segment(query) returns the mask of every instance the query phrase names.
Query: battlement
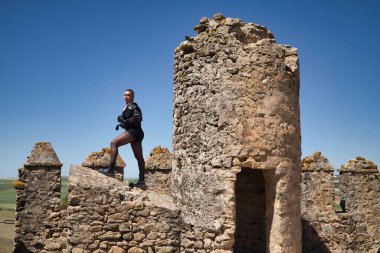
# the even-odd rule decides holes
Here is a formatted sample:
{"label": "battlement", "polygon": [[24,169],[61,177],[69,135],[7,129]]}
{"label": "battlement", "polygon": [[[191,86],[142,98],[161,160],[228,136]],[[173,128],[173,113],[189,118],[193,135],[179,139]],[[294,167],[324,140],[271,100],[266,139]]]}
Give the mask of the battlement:
{"label": "battlement", "polygon": [[[301,208],[303,223],[303,246],[304,250],[311,253],[316,252],[372,252],[377,253],[380,247],[379,225],[380,219],[380,183],[378,179],[379,172],[376,165],[372,162],[361,157],[350,160],[346,165],[342,165],[337,177],[339,188],[334,187],[333,169],[327,158],[323,157],[319,151],[303,159],[303,164],[301,185],[302,189],[301,200]],[[334,205],[339,205],[343,211],[336,211]]]}

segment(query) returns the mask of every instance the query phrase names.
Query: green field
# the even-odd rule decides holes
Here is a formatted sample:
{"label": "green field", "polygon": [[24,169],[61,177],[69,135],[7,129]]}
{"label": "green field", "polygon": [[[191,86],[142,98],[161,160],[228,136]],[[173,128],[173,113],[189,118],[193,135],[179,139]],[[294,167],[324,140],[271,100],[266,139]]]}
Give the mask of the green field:
{"label": "green field", "polygon": [[0,253],[7,253],[12,252],[14,232],[14,224],[9,224],[3,222],[14,221],[15,217],[15,209],[16,191],[13,187],[12,182],[14,180],[5,180],[1,179],[0,182]]}

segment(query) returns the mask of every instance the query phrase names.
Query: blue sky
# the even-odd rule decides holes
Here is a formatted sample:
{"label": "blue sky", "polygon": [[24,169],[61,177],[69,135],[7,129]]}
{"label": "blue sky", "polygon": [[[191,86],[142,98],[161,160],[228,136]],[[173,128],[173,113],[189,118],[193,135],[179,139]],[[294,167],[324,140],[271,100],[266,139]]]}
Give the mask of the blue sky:
{"label": "blue sky", "polygon": [[[246,22],[254,22],[268,27],[274,34],[278,43],[291,45],[299,49],[301,76],[301,120],[303,157],[319,149],[336,168],[359,155],[380,164],[380,135],[379,131],[380,115],[380,80],[377,75],[379,71],[380,1],[181,1],[26,1],[0,0],[0,108],[2,114],[0,128],[0,177],[16,177],[18,168],[23,166],[36,141],[50,141],[64,166],[62,175],[67,175],[71,164],[80,164],[90,152],[109,146],[110,141],[120,133],[115,131],[116,119],[123,106],[122,94],[127,87],[136,91],[136,99],[143,111],[145,137],[143,144],[145,158],[156,144],[171,148],[171,123],[173,92],[172,86],[174,50],[186,35],[195,36],[193,28],[203,16],[211,17],[219,11],[228,17],[237,17]],[[125,177],[137,177],[138,169],[131,150],[128,146],[120,148],[120,153],[127,164]]]}

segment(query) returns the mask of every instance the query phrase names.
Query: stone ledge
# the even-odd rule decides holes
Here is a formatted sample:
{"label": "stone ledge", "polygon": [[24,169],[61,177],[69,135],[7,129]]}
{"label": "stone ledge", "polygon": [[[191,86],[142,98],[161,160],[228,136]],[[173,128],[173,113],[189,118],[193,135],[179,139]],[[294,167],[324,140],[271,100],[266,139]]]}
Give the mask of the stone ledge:
{"label": "stone ledge", "polygon": [[76,165],[71,165],[69,177],[69,191],[75,187],[79,187],[85,189],[95,188],[107,191],[110,189],[114,189],[116,188],[122,190],[119,188],[125,188],[125,190],[129,189],[125,184],[114,178],[109,177],[89,168]]}
{"label": "stone ledge", "polygon": [[356,173],[361,174],[366,173],[370,174],[368,173],[380,174],[378,170],[376,169],[363,169],[352,168],[348,169],[338,169],[338,172],[341,173],[350,173],[350,172],[355,174]]}

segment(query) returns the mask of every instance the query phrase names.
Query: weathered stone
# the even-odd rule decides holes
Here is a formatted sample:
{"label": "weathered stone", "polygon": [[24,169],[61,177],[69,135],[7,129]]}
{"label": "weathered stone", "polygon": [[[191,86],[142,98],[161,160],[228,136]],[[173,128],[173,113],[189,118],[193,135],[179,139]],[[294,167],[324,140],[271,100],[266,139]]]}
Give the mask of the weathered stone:
{"label": "weathered stone", "polygon": [[80,248],[73,248],[72,251],[72,253],[84,253],[84,250]]}
{"label": "weathered stone", "polygon": [[108,217],[108,221],[111,222],[117,222],[124,221],[129,219],[129,215],[128,212],[121,212],[123,213],[119,213],[111,215]]}
{"label": "weathered stone", "polygon": [[[91,168],[96,171],[100,169],[100,168],[104,168],[109,167],[110,163],[111,156],[110,152],[110,148],[103,148],[101,152],[93,152],[89,154],[87,158],[83,161],[82,166],[85,167]],[[125,163],[120,156],[118,156],[116,161],[115,170],[115,178],[122,182],[123,182],[124,172]]]}
{"label": "weathered stone", "polygon": [[145,235],[140,233],[135,233],[134,236],[134,240],[140,242],[145,238]]}
{"label": "weathered stone", "polygon": [[23,168],[19,169],[19,177],[14,185],[17,190],[16,203],[15,240],[14,252],[23,252],[25,248],[32,252],[40,252],[44,251],[55,252],[60,251],[65,242],[55,237],[65,233],[65,229],[66,218],[60,210],[61,168],[62,165],[57,156],[50,143],[46,142],[38,142],[34,147]]}
{"label": "weathered stone", "polygon": [[146,252],[142,249],[138,247],[133,247],[129,249],[128,252],[129,253],[142,253]]}
{"label": "weathered stone", "polygon": [[181,241],[181,245],[185,247],[186,248],[192,248],[194,244],[194,242],[186,238],[185,238]]}
{"label": "weathered stone", "polygon": [[[224,233],[223,229],[226,224],[234,224],[241,220],[235,206],[241,206],[234,201],[239,194],[244,196],[241,200],[243,204],[246,198],[250,198],[243,187],[239,193],[234,190],[245,179],[236,179],[242,169],[260,172],[254,175],[262,178],[264,190],[258,189],[254,192],[263,191],[266,195],[258,198],[264,203],[258,220],[265,220],[271,227],[270,233],[262,241],[258,240],[251,250],[260,252],[266,250],[275,252],[286,251],[297,253],[301,251],[300,185],[299,180],[301,151],[299,115],[299,75],[297,50],[288,46],[276,44],[273,35],[267,28],[251,23],[245,23],[238,19],[225,18],[222,14],[217,14],[211,19],[205,19],[194,29],[199,33],[192,40],[182,42],[175,51],[174,76],[172,191],[174,196],[182,211],[181,215],[185,223],[197,231],[217,231],[215,238],[208,238],[212,243],[206,243],[207,246],[240,251],[246,239],[238,240],[233,233]],[[246,229],[240,223],[236,228],[238,233],[244,234],[248,231],[253,231],[252,238],[266,233],[265,229],[258,230],[254,228]],[[265,215],[265,209],[273,211],[271,217]],[[184,250],[195,250],[183,245]],[[269,201],[265,202],[265,196]]]}
{"label": "weathered stone", "polygon": [[159,146],[155,146],[157,147],[154,147],[150,154],[150,155],[145,161],[145,168],[148,170],[152,169],[171,170],[172,166],[171,161],[172,163],[172,155],[168,149],[164,147]]}
{"label": "weathered stone", "polygon": [[[303,159],[302,180],[302,190],[301,207],[303,219],[303,247],[310,250],[317,245],[322,245],[327,251],[336,252],[376,252],[376,246],[380,240],[378,223],[379,219],[380,209],[368,204],[369,203],[380,203],[379,182],[375,175],[379,175],[375,164],[361,157],[349,161],[347,165],[342,166],[339,177],[335,177],[338,181],[333,182],[333,170],[327,159],[322,156],[319,151],[312,155]],[[334,208],[334,205],[341,205],[342,211],[337,213]],[[339,183],[339,189],[334,189],[334,184]],[[340,195],[334,196],[334,190],[339,191]],[[374,228],[369,230],[368,227]]]}
{"label": "weathered stone", "polygon": [[158,237],[156,233],[150,233],[147,235],[147,239],[152,240],[156,240]]}
{"label": "weathered stone", "polygon": [[63,165],[62,164],[59,160],[52,146],[49,142],[39,142],[37,143],[36,143],[31,153],[28,158],[27,162],[23,165],[26,167],[42,166],[53,167],[60,167]]}
{"label": "weathered stone", "polygon": [[98,239],[103,240],[116,240],[121,238],[121,234],[117,232],[113,232],[109,231],[104,234],[99,236],[98,235]]}
{"label": "weathered stone", "polygon": [[126,251],[124,249],[117,246],[112,246],[110,250],[109,249],[108,253],[125,253]]}
{"label": "weathered stone", "polygon": [[53,241],[47,241],[44,248],[45,249],[49,251],[52,251],[61,249],[61,244]]}

